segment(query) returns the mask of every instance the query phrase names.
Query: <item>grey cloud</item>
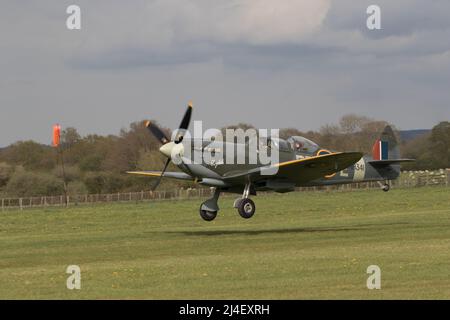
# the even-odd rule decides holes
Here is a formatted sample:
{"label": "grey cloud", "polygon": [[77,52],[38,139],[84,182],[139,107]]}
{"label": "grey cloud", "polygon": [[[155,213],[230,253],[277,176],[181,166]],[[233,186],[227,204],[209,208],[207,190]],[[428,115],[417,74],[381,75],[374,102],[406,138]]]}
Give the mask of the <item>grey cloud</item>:
{"label": "grey cloud", "polygon": [[[392,56],[420,56],[445,52],[449,47],[448,42],[441,40],[450,37],[450,27],[448,20],[444,19],[446,10],[450,5],[441,0],[425,5],[424,0],[377,1],[382,9],[383,30],[372,32],[365,27],[365,9],[373,2],[365,0],[356,2],[345,0],[333,1],[320,30],[313,30],[306,36],[299,35],[299,39],[295,42],[289,41],[271,42],[256,44],[237,37],[231,42],[223,32],[204,31],[210,22],[182,29],[191,22],[189,13],[195,17],[197,13],[184,9],[182,14],[165,14],[171,18],[161,24],[156,22],[154,26],[162,28],[158,32],[149,34],[144,30],[150,26],[138,28],[142,25],[142,16],[136,22],[132,21],[125,28],[120,22],[124,19],[119,19],[118,31],[110,34],[105,17],[99,21],[94,20],[95,14],[91,11],[92,21],[87,39],[79,40],[81,44],[66,60],[69,66],[80,68],[122,68],[152,65],[195,63],[217,59],[237,67],[289,67],[294,63],[312,56],[333,58],[336,53],[345,52],[351,60],[362,55],[376,55],[388,58]],[[108,17],[112,20],[119,11],[108,11]],[[136,35],[129,37],[133,29],[139,30]],[[128,7],[127,13],[137,13]]]}

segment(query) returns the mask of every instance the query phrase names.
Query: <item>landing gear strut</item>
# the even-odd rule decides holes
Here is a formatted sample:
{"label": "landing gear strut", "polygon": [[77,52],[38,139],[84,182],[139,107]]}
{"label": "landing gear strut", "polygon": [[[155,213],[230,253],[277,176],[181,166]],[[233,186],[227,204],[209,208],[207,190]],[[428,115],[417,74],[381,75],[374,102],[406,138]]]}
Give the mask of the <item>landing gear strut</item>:
{"label": "landing gear strut", "polygon": [[200,216],[206,221],[211,221],[215,219],[219,210],[219,208],[217,202],[220,195],[220,189],[216,187],[213,197],[207,200],[201,204],[199,212],[200,212]]}
{"label": "landing gear strut", "polygon": [[251,185],[249,181],[245,186],[242,198],[236,199],[235,204],[234,202],[234,207],[237,208],[239,214],[242,218],[247,219],[251,218],[254,215],[256,208],[255,204],[249,197]]}
{"label": "landing gear strut", "polygon": [[381,188],[384,192],[388,192],[390,189],[390,185],[387,180],[383,185],[381,182],[378,182]]}

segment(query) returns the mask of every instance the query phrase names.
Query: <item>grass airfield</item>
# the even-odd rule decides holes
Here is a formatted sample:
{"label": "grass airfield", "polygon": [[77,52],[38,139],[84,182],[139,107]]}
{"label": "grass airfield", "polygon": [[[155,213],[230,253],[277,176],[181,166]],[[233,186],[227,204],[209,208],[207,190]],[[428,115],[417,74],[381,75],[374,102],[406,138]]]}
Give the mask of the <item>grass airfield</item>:
{"label": "grass airfield", "polygon": [[[424,187],[407,189],[393,189],[387,193],[377,190],[365,190],[349,192],[306,192],[254,197],[257,208],[255,216],[248,220],[242,219],[232,207],[234,197],[222,197],[219,203],[221,210],[214,222],[204,222],[199,216],[198,209],[202,200],[188,200],[104,205],[0,212],[0,299],[450,299],[450,189],[443,187]],[[78,265],[81,269],[81,290],[67,290],[65,269],[70,265]],[[381,268],[381,290],[367,290],[367,267],[374,264]]]}

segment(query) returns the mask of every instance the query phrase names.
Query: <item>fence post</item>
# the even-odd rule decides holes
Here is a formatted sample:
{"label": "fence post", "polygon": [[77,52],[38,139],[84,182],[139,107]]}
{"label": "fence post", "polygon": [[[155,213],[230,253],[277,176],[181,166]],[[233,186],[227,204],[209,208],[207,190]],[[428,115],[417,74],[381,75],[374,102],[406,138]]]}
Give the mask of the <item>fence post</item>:
{"label": "fence post", "polygon": [[4,211],[4,200],[2,197],[2,211]]}
{"label": "fence post", "polygon": [[23,210],[22,203],[22,198],[19,198],[19,204],[20,210]]}

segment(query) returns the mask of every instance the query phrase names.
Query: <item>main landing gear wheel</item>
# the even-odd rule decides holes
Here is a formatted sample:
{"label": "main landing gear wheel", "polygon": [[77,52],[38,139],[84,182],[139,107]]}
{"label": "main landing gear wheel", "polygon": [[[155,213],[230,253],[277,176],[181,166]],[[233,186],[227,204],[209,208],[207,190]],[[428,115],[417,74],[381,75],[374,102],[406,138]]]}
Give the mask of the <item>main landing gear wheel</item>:
{"label": "main landing gear wheel", "polygon": [[237,204],[238,213],[239,213],[241,217],[247,219],[251,218],[254,214],[256,209],[255,203],[250,199],[249,198],[245,198],[240,200],[239,201]]}
{"label": "main landing gear wheel", "polygon": [[203,220],[207,221],[211,221],[215,219],[219,210],[219,208],[217,202],[220,195],[221,190],[217,188],[218,189],[215,189],[213,197],[207,200],[201,204],[199,211],[201,216]]}
{"label": "main landing gear wheel", "polygon": [[211,221],[215,219],[217,215],[217,211],[213,211],[203,210],[200,207],[200,216],[201,216],[203,220],[207,221]]}

